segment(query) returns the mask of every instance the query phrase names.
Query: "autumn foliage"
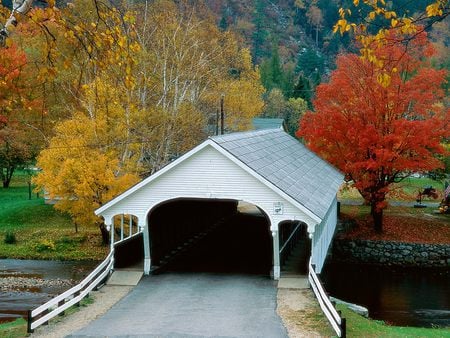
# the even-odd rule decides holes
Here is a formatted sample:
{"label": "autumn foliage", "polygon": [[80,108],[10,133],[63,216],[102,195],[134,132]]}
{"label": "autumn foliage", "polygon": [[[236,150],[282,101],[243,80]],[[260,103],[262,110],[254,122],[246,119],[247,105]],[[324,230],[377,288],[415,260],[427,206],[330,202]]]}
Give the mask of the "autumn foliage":
{"label": "autumn foliage", "polygon": [[0,53],[0,178],[4,187],[8,187],[12,176],[17,166],[25,164],[32,156],[34,145],[39,143],[33,140],[34,132],[27,127],[29,119],[33,117],[34,112],[39,101],[30,94],[28,88],[29,84],[24,79],[29,75],[25,69],[27,62],[26,54],[21,50],[15,44],[11,44],[8,48],[3,48]]}
{"label": "autumn foliage", "polygon": [[[58,29],[47,23],[55,42],[51,47],[51,64],[44,53],[34,53],[34,58],[47,66],[40,68],[39,73],[44,75],[42,86],[48,108],[54,123],[48,146],[37,158],[37,166],[42,169],[34,180],[38,190],[43,190],[56,200],[55,208],[67,212],[79,226],[98,224],[104,234],[104,228],[94,210],[126,189],[140,178],[149,175],[201,142],[214,124],[221,96],[225,97],[227,130],[241,130],[247,128],[252,120],[263,108],[262,94],[264,90],[260,82],[259,70],[253,66],[249,51],[240,46],[234,33],[220,31],[203,7],[167,0],[159,0],[148,4],[138,3],[119,10],[104,3],[87,0],[77,0],[60,11],[61,17],[57,22]],[[34,39],[28,40],[22,24],[21,41],[33,43]]]}
{"label": "autumn foliage", "polygon": [[353,54],[341,55],[337,61],[337,69],[332,73],[330,81],[319,86],[314,104],[315,112],[308,112],[301,122],[297,136],[304,137],[309,147],[323,156],[345,173],[348,180],[352,182],[367,202],[371,205],[375,228],[378,232],[382,232],[382,211],[387,206],[386,199],[393,183],[401,180],[413,172],[430,170],[442,166],[435,155],[444,151],[440,143],[444,137],[449,137],[449,118],[448,109],[442,103],[444,96],[441,86],[445,82],[446,71],[431,68],[427,59],[433,52],[425,34],[421,34],[412,43],[406,54],[396,45],[382,46],[376,50],[377,56],[384,59],[393,75],[388,86],[381,85],[377,79],[377,73],[374,64]]}

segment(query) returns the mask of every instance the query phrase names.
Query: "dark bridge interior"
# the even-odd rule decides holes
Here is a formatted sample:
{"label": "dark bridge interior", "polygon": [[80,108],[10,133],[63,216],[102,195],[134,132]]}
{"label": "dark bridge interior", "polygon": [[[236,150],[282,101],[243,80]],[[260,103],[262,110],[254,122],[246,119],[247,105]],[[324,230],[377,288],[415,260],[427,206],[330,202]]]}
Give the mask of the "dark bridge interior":
{"label": "dark bridge interior", "polygon": [[197,199],[180,199],[161,204],[149,213],[148,219],[151,250],[152,266],[161,267],[154,272],[171,271],[182,271],[238,273],[269,274],[272,266],[272,240],[269,221],[262,213],[239,213],[237,207],[237,201],[231,200]]}

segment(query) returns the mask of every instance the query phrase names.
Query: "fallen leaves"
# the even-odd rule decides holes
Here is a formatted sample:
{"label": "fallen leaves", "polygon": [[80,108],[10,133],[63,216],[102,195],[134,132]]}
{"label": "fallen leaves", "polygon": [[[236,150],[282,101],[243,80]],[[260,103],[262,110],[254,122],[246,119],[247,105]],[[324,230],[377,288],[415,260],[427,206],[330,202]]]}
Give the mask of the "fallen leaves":
{"label": "fallen leaves", "polygon": [[[367,215],[364,217],[350,217],[355,221],[355,226],[348,231],[340,235],[341,238],[352,239],[356,239],[394,241],[415,243],[450,244],[450,217],[437,217],[433,215],[425,213],[421,214],[413,214],[406,212],[398,212],[398,210],[384,215],[383,228],[383,233],[379,234],[374,231],[371,216]],[[350,218],[347,214],[345,217]]]}

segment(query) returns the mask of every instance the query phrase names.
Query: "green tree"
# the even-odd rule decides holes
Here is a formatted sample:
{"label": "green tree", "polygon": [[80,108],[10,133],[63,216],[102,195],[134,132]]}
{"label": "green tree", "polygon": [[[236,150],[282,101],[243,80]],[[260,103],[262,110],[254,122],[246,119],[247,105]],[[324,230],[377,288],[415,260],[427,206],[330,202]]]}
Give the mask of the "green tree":
{"label": "green tree", "polygon": [[283,88],[284,75],[280,59],[278,48],[275,44],[272,49],[272,53],[270,58],[263,61],[261,65],[261,75],[263,84],[265,88],[269,91],[274,88]]}
{"label": "green tree", "polygon": [[322,55],[317,51],[313,49],[309,48],[303,48],[300,52],[298,56],[296,70],[299,73],[303,73],[305,77],[311,78],[315,72],[322,74],[324,73],[325,65],[325,61]]}
{"label": "green tree", "polygon": [[299,124],[300,119],[303,114],[308,110],[308,106],[306,101],[301,98],[290,98],[287,100],[280,89],[274,87],[269,93],[266,99],[266,104],[263,112],[263,116],[273,118],[281,118],[285,121],[289,133],[294,136]]}
{"label": "green tree", "polygon": [[252,37],[252,46],[253,46],[252,50],[253,60],[257,63],[262,57],[266,56],[266,51],[265,47],[268,34],[266,27],[265,12],[265,6],[263,0],[255,0],[255,8],[253,16],[254,31]]}
{"label": "green tree", "polygon": [[311,109],[312,107],[311,99],[312,93],[310,82],[303,74],[300,74],[296,83],[293,89],[293,93],[292,97],[295,98],[300,98],[307,102],[308,107]]}

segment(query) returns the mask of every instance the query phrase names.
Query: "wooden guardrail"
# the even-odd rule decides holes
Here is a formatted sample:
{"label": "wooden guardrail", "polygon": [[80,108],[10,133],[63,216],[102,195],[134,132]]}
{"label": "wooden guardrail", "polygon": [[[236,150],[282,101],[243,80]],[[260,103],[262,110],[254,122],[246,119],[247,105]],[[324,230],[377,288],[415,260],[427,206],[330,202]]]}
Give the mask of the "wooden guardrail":
{"label": "wooden guardrail", "polygon": [[112,250],[104,261],[84,279],[78,284],[70,289],[59,295],[33,310],[28,310],[28,333],[32,333],[34,329],[43,324],[48,323],[48,321],[59,314],[64,314],[64,311],[70,307],[77,304],[102,282],[107,278],[113,268],[114,258],[114,250]]}
{"label": "wooden guardrail", "polygon": [[339,338],[340,337],[346,338],[346,319],[341,317],[340,312],[336,310],[333,304],[330,300],[324,289],[320,280],[315,272],[315,269],[310,260],[309,265],[309,270],[308,277],[310,284],[322,310],[325,315]]}

